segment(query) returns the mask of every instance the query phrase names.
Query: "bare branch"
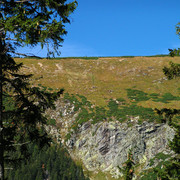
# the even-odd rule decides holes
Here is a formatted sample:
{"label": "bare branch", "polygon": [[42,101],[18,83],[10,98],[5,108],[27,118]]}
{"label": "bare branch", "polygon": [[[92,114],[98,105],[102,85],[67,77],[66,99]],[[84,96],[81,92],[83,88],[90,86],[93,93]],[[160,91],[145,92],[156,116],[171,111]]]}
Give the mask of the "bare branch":
{"label": "bare branch", "polygon": [[[34,0],[21,0],[17,1],[13,1],[16,3],[21,3],[32,2]],[[0,4],[4,4],[6,2],[0,1]]]}
{"label": "bare branch", "polygon": [[12,146],[20,146],[31,143],[31,141],[29,141],[27,142],[15,144],[9,145]]}
{"label": "bare branch", "polygon": [[4,31],[4,27],[0,29],[0,31]]}
{"label": "bare branch", "polygon": [[14,54],[23,56],[28,57],[32,57],[42,59],[42,58],[31,53],[28,53],[26,54],[13,52]]}
{"label": "bare branch", "polygon": [[19,41],[16,39],[9,38],[5,38],[1,40],[8,40],[15,41]]}
{"label": "bare branch", "polygon": [[13,168],[3,168],[6,170],[13,170]]}
{"label": "bare branch", "polygon": [[15,3],[22,3],[32,1],[30,0],[22,0],[18,1],[15,1]]}

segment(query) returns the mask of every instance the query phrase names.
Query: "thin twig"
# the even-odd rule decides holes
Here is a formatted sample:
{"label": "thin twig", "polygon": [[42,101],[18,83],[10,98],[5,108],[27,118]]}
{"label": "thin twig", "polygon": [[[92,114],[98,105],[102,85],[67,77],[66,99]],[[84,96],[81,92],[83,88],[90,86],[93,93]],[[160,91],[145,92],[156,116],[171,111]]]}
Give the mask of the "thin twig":
{"label": "thin twig", "polygon": [[21,143],[9,145],[12,146],[21,146],[27,144],[28,144],[32,141],[28,141],[28,142]]}

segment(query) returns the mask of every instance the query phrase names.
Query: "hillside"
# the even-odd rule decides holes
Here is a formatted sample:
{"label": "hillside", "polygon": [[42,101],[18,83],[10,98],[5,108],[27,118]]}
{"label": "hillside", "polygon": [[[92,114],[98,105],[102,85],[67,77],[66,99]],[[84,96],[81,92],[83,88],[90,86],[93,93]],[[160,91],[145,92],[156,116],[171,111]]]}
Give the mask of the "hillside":
{"label": "hillside", "polygon": [[[49,110],[45,112],[49,119],[48,124],[50,125],[48,131],[55,139],[60,140],[66,147],[71,156],[76,163],[80,163],[88,176],[94,180],[106,179],[110,180],[122,177],[120,169],[126,160],[129,149],[132,149],[134,160],[136,164],[135,171],[135,178],[145,180],[147,175],[152,180],[156,180],[156,175],[152,173],[152,168],[157,166],[161,169],[162,163],[167,163],[173,152],[168,148],[169,140],[173,139],[175,132],[167,123],[162,123],[163,117],[157,115],[153,108],[180,108],[180,83],[179,78],[171,80],[167,80],[162,71],[164,66],[169,66],[169,62],[172,61],[176,63],[180,63],[180,58],[176,57],[172,58],[167,56],[165,57],[122,57],[100,58],[84,58],[38,59],[16,59],[16,61],[25,63],[22,72],[35,74],[31,80],[32,85],[47,87],[48,90],[64,88],[65,90],[64,97],[55,102],[56,110]],[[173,120],[179,122],[179,115]]]}
{"label": "hillside", "polygon": [[139,90],[146,93],[151,94],[155,93],[165,98],[174,100],[168,103],[163,103],[163,101],[155,102],[150,99],[144,101],[139,104],[145,107],[155,107],[159,108],[166,107],[180,108],[180,103],[177,103],[175,98],[168,97],[169,93],[175,97],[179,95],[180,82],[178,79],[167,81],[162,71],[163,66],[168,66],[170,60],[176,63],[180,63],[180,57],[165,57],[122,57],[100,58],[84,58],[80,59],[76,58],[47,59],[16,59],[17,62],[23,62],[24,64],[23,72],[35,74],[31,82],[36,85],[41,84],[41,85],[55,89],[56,88],[64,88],[66,93],[67,92],[70,94],[77,94],[84,95],[92,103],[98,105],[105,106],[111,97],[113,99],[121,98],[125,98],[125,100],[129,101],[127,93],[127,89]]}

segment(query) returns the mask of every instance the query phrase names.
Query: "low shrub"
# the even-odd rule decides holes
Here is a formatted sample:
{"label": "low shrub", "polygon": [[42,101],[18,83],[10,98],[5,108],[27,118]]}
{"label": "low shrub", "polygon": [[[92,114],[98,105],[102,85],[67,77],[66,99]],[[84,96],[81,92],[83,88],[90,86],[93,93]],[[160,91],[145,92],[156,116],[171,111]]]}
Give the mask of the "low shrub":
{"label": "low shrub", "polygon": [[150,99],[150,97],[148,97],[148,94],[142,91],[134,89],[127,89],[127,97],[132,100],[133,100],[137,101],[135,102],[146,101]]}

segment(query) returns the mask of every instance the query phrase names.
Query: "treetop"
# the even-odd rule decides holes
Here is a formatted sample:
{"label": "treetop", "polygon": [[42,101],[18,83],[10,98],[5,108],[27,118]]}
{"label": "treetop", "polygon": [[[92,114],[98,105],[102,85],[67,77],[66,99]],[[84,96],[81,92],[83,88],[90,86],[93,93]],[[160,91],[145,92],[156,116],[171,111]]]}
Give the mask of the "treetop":
{"label": "treetop", "polygon": [[68,3],[64,0],[0,0],[0,34],[5,33],[5,41],[9,41],[13,44],[12,42],[21,46],[28,45],[35,46],[40,42],[42,49],[44,45],[47,45],[48,51],[50,52],[49,48],[50,44],[57,54],[58,53],[58,49],[63,41],[63,36],[67,34],[65,27],[65,23],[70,23],[69,15],[76,9],[77,5],[77,1],[75,1]]}

